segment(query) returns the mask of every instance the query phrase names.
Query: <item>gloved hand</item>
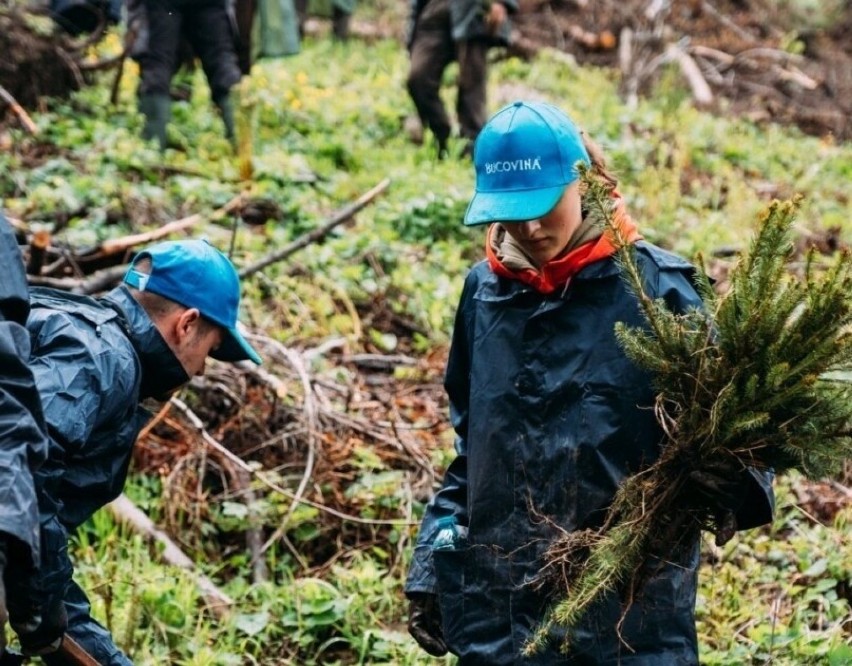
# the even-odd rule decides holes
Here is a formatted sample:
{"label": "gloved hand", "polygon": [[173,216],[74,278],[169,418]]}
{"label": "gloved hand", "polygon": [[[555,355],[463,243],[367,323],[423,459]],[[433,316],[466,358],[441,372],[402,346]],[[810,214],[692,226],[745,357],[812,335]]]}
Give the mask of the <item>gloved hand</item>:
{"label": "gloved hand", "polygon": [[64,601],[56,596],[39,610],[32,608],[23,610],[19,609],[12,609],[11,625],[17,634],[24,654],[30,656],[49,654],[58,650],[60,646],[67,627],[67,616]]}
{"label": "gloved hand", "polygon": [[445,655],[448,651],[443,635],[441,613],[437,595],[428,593],[410,593],[409,598],[409,611],[408,630],[410,634],[425,651],[431,655],[438,657]]}
{"label": "gloved hand", "polygon": [[722,546],[732,538],[737,529],[736,513],[742,506],[746,498],[747,490],[746,471],[737,461],[731,460],[693,471],[689,474],[690,489],[701,508],[707,509],[713,526],[712,530],[715,535],[716,546]]}

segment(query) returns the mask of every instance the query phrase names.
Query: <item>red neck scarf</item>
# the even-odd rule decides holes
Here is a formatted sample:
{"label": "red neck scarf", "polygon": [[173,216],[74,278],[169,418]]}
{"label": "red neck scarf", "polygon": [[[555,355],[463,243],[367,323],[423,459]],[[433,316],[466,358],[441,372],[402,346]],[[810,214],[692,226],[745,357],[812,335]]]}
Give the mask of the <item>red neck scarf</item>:
{"label": "red neck scarf", "polygon": [[[486,253],[490,268],[497,275],[511,279],[518,280],[533,287],[538,292],[548,294],[565,287],[576,274],[586,266],[613,255],[617,250],[612,239],[612,231],[607,228],[602,235],[574,249],[563,256],[554,259],[535,270],[531,268],[515,271],[505,266],[498,258],[492,246],[492,241],[495,225],[491,225],[488,231],[486,241]],[[628,243],[634,243],[642,238],[636,225],[626,211],[623,201],[619,197],[613,212],[613,222]]]}

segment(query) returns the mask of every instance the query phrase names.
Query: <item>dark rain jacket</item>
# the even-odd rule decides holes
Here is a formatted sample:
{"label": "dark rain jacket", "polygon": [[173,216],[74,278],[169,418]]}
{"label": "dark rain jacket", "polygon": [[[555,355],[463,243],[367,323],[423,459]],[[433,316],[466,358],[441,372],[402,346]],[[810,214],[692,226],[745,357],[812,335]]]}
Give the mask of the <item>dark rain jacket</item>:
{"label": "dark rain jacket", "polygon": [[[445,379],[458,454],[447,471],[443,485],[426,509],[405,590],[439,594],[445,640],[462,665],[557,664],[656,666],[698,663],[694,615],[698,544],[686,561],[660,566],[633,604],[616,635],[622,611],[618,597],[613,594],[591,611],[572,637],[572,653],[559,653],[559,636],[538,656],[523,659],[520,652],[545,614],[547,600],[527,584],[540,568],[542,552],[559,529],[570,531],[598,525],[623,479],[658,458],[662,435],[651,408],[655,395],[649,376],[629,361],[615,339],[614,324],[644,325],[635,296],[629,292],[612,258],[586,265],[563,290],[545,296],[519,281],[496,276],[483,262],[467,276],[458,312]],[[649,296],[663,299],[674,312],[702,306],[692,283],[693,271],[686,261],[640,241],[635,252]],[[450,515],[469,529],[469,545],[455,550],[431,550],[438,519]],[[739,523],[742,529],[771,519],[771,487],[749,476],[750,491],[755,493]]]}
{"label": "dark rain jacket", "polygon": [[[136,436],[150,415],[138,404],[144,398],[164,394],[188,381],[185,371],[148,316],[123,285],[100,300],[47,289],[32,289],[31,312],[27,324],[32,344],[31,368],[40,394],[48,430],[50,448],[48,458],[37,474],[43,487],[41,501],[42,570],[33,592],[47,604],[51,598],[63,597],[68,615],[68,633],[104,666],[124,666],[131,663],[114,644],[108,632],[90,617],[88,600],[72,579],[73,568],[68,555],[68,535],[101,508],[120,494],[124,485]],[[44,657],[50,665],[68,663],[59,654]]]}
{"label": "dark rain jacket", "polygon": [[10,575],[26,574],[37,564],[39,552],[38,508],[32,471],[41,464],[48,452],[40,403],[31,372],[27,366],[30,350],[29,338],[23,325],[29,311],[27,282],[20,252],[12,230],[0,211],[0,369],[0,483],[0,530],[8,548],[8,569]]}
{"label": "dark rain jacket", "polygon": [[[449,0],[450,8],[450,24],[453,40],[462,41],[477,39],[488,39],[496,45],[508,45],[511,31],[511,23],[508,19],[501,27],[497,35],[491,36],[483,20],[487,13],[487,3],[482,0]],[[418,18],[427,4],[430,0],[410,0],[409,20],[406,29],[406,42],[410,48],[414,35]],[[507,8],[509,15],[518,11],[518,0],[498,0]]]}

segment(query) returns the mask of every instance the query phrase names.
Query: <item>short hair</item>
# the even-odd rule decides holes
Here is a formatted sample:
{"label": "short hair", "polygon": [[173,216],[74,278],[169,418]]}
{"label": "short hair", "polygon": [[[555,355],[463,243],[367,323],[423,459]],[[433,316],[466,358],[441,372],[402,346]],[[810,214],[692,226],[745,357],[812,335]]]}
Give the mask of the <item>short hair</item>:
{"label": "short hair", "polygon": [[[190,308],[153,292],[140,290],[128,285],[127,287],[135,299],[153,321],[158,321],[178,311],[184,311]],[[151,270],[151,261],[149,257],[143,257],[134,263],[133,269],[140,273],[149,274]],[[204,334],[210,330],[221,327],[217,324],[201,316],[199,333]]]}

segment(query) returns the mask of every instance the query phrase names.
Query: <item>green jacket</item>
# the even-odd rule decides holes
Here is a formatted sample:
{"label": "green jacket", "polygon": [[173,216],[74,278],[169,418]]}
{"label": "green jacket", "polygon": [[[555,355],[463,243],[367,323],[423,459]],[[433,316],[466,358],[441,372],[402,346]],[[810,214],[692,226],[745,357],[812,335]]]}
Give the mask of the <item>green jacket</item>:
{"label": "green jacket", "polygon": [[[507,20],[496,35],[490,35],[483,21],[492,0],[449,0],[450,5],[452,37],[457,41],[462,41],[476,39],[491,39],[495,45],[508,45],[511,29],[511,23]],[[410,0],[410,12],[406,43],[410,47],[415,33],[417,21],[419,17],[429,0]],[[516,13],[518,9],[518,0],[499,0],[506,7],[510,15]]]}

